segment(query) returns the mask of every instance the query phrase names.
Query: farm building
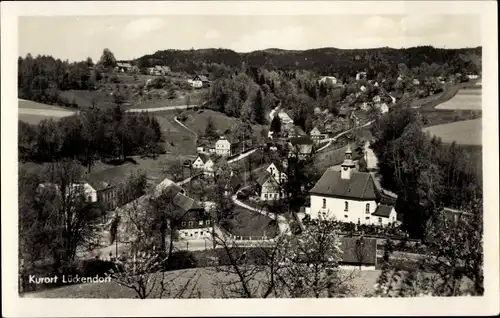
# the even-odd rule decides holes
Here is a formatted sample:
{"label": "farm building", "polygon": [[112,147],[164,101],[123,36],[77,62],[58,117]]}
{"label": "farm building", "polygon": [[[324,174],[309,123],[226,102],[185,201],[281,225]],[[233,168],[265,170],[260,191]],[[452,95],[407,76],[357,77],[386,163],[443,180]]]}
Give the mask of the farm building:
{"label": "farm building", "polygon": [[132,69],[132,65],[129,63],[118,62],[116,67],[114,69],[115,72],[130,72]]}
{"label": "farm building", "polygon": [[193,79],[189,80],[189,82],[192,86],[194,88],[210,87],[210,82],[207,75],[196,75]]}

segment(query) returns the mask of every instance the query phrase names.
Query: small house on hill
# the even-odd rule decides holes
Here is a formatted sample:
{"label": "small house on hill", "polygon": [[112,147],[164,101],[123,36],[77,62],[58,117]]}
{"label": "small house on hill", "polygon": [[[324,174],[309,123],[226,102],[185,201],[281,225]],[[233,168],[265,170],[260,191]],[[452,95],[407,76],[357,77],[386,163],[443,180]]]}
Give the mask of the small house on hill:
{"label": "small house on hill", "polygon": [[115,68],[114,69],[115,72],[130,72],[132,68],[132,65],[130,63],[124,62],[117,62],[117,64]]}
{"label": "small house on hill", "polygon": [[286,181],[287,177],[286,173],[287,169],[280,161],[276,160],[272,162],[267,166],[266,171],[273,176],[275,180],[276,180],[280,183],[284,183]]}
{"label": "small house on hill", "polygon": [[323,140],[330,137],[332,133],[324,127],[320,126],[315,126],[310,132],[310,136],[315,143],[319,143]]}
{"label": "small house on hill", "polygon": [[333,76],[326,76],[322,77],[319,81],[319,83],[332,84],[334,85],[337,84],[337,78]]}
{"label": "small house on hill", "polygon": [[194,169],[198,170],[202,170],[204,167],[206,162],[210,159],[208,155],[203,153],[199,153],[198,156],[193,162],[191,166]]}
{"label": "small house on hill", "polygon": [[193,88],[197,88],[208,87],[210,86],[210,82],[207,76],[205,75],[196,75],[190,82]]}

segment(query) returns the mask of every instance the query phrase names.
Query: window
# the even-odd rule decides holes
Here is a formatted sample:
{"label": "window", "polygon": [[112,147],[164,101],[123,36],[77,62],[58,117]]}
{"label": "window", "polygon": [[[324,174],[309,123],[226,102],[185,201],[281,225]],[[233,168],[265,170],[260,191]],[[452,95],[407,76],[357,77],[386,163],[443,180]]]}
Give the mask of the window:
{"label": "window", "polygon": [[378,219],[379,224],[380,223],[382,223],[382,218],[380,216]]}
{"label": "window", "polygon": [[196,235],[199,233],[196,231],[193,233]]}
{"label": "window", "polygon": [[366,217],[365,219],[368,220],[370,220],[370,217]]}
{"label": "window", "polygon": [[345,201],[345,209],[343,210],[348,211],[348,208],[349,206],[347,201]]}
{"label": "window", "polygon": [[205,221],[206,225],[210,225],[210,221],[208,220]]}
{"label": "window", "polygon": [[268,194],[266,192],[264,195],[265,200],[266,199],[268,198]]}
{"label": "window", "polygon": [[182,226],[185,226],[186,224],[186,222],[182,222]]}
{"label": "window", "polygon": [[366,214],[369,214],[370,212],[370,205],[368,202],[366,205],[366,209],[365,207]]}
{"label": "window", "polygon": [[346,171],[348,170],[348,167],[343,167],[343,170]]}
{"label": "window", "polygon": [[193,221],[190,221],[188,222],[189,226],[193,226]]}
{"label": "window", "polygon": [[321,207],[326,208],[326,199],[323,199],[323,206]]}
{"label": "window", "polygon": [[344,215],[345,218],[348,218],[348,215]]}

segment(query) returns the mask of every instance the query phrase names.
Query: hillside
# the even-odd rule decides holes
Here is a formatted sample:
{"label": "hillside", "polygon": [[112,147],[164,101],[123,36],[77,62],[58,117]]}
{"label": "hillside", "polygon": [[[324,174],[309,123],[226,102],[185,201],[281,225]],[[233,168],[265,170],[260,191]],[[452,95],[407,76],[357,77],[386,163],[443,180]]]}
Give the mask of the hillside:
{"label": "hillside", "polygon": [[293,50],[270,49],[255,51],[247,53],[238,53],[228,49],[174,50],[157,51],[153,54],[142,56],[135,61],[142,66],[148,66],[159,64],[169,65],[174,71],[185,71],[189,73],[194,73],[209,69],[212,63],[221,64],[230,67],[241,67],[243,62],[249,66],[256,66],[268,69],[297,70],[310,70],[324,75],[348,73],[352,75],[360,70],[372,68],[376,71],[391,72],[397,71],[398,63],[404,63],[411,68],[419,65],[424,62],[430,64],[434,63],[454,65],[452,72],[477,72],[481,70],[481,62],[482,48],[452,49],[440,49],[429,46],[402,49],[384,48],[362,49],[352,49],[320,48],[301,51]]}

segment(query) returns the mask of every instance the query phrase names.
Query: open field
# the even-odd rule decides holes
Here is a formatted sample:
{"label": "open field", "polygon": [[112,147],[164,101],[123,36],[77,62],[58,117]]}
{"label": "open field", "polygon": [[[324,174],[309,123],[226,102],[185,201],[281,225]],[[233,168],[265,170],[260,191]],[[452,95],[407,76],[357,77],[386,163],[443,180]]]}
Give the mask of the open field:
{"label": "open field", "polygon": [[59,106],[51,105],[40,103],[34,101],[21,99],[18,99],[18,108],[21,109],[26,109],[47,110],[57,110],[69,112],[73,112],[72,111],[71,109]]}
{"label": "open field", "polygon": [[73,115],[75,113],[72,109],[67,108],[39,103],[27,100],[19,99],[18,102],[18,120],[31,124],[37,124],[42,121],[46,119],[52,118],[56,120],[62,117]]}
{"label": "open field", "polygon": [[479,119],[472,120],[460,121],[452,123],[433,126],[424,128],[424,131],[437,136],[441,138],[443,142],[450,143],[454,141],[459,144],[464,145],[482,145],[482,121],[479,117]]}
{"label": "open field", "polygon": [[204,94],[207,92],[207,89],[201,89],[197,90],[193,90],[188,92],[177,92],[177,98],[173,99],[169,99],[165,98],[161,99],[154,99],[137,102],[128,108],[137,109],[155,108],[171,106],[187,105],[192,106],[201,104],[203,99]]}
{"label": "open field", "polygon": [[480,89],[468,88],[470,89],[460,89],[454,97],[449,100],[438,105],[435,109],[447,109],[470,110],[482,110],[482,98],[481,94],[482,90]]}
{"label": "open field", "polygon": [[92,101],[95,100],[96,106],[98,108],[109,108],[115,106],[113,98],[110,91],[101,91],[97,90],[93,91],[81,90],[70,90],[61,92],[60,95],[70,101],[74,101],[81,108],[86,108],[92,106]]}
{"label": "open field", "polygon": [[[231,128],[234,125],[239,122],[239,119],[226,116],[226,115],[219,112],[207,109],[204,109],[196,111],[192,110],[188,110],[182,113],[180,117],[182,117],[184,114],[187,118],[183,123],[189,128],[195,132],[200,135],[204,135],[208,122],[208,118],[210,117],[219,133],[223,134],[227,130]],[[254,136],[259,136],[261,132],[266,126],[260,125],[252,125]]]}

